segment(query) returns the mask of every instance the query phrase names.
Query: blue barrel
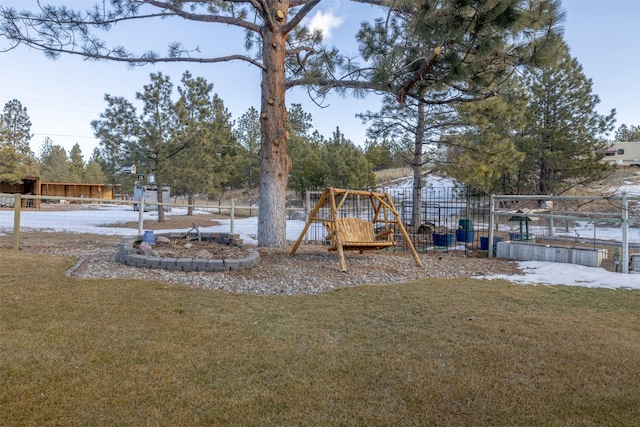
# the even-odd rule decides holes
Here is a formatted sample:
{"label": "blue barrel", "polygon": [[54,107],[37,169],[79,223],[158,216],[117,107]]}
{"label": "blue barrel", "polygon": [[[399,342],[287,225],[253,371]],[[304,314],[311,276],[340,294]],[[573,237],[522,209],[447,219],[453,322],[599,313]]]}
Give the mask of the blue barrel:
{"label": "blue barrel", "polygon": [[[480,249],[483,250],[488,250],[488,237],[480,237]],[[503,238],[499,237],[494,237],[493,240],[493,246],[495,251],[496,245],[497,243],[503,241]]]}
{"label": "blue barrel", "polygon": [[156,241],[153,231],[145,231],[142,237],[142,241],[147,243],[152,246],[155,245]]}
{"label": "blue barrel", "polygon": [[439,247],[446,247],[453,246],[455,235],[453,234],[439,234],[433,233],[432,236],[434,244],[434,246]]}
{"label": "blue barrel", "polygon": [[455,233],[456,239],[458,242],[465,243],[472,243],[474,239],[474,230],[461,229],[457,229]]}

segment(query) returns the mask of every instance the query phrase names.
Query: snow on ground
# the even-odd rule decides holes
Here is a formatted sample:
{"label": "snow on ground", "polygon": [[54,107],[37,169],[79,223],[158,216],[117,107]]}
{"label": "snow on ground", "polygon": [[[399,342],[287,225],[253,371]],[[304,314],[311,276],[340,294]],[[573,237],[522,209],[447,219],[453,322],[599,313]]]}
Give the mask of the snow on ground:
{"label": "snow on ground", "polygon": [[614,194],[620,196],[624,192],[630,197],[640,197],[640,172],[636,172],[631,175],[626,177],[622,185],[610,187],[606,192],[608,194]]}
{"label": "snow on ground", "polygon": [[[36,230],[46,227],[46,231],[55,232],[88,233],[108,235],[137,235],[137,228],[114,228],[105,225],[137,221],[139,213],[132,211],[131,207],[126,207],[115,205],[92,205],[90,210],[66,211],[37,211],[21,212],[21,228],[27,230]],[[500,276],[478,277],[484,279],[502,279],[521,284],[561,285],[605,288],[610,289],[640,289],[640,274],[625,274],[609,272],[603,269],[560,263],[538,262],[518,262],[523,274],[514,276]],[[257,217],[234,219],[233,229],[247,244],[256,244],[257,228]],[[0,234],[11,234],[13,225],[13,211],[0,211]],[[287,240],[296,240],[304,227],[304,222],[299,220],[287,220]],[[231,232],[231,220],[220,220],[218,225],[210,227],[200,227],[201,232]],[[144,212],[145,221],[157,218],[157,212]],[[166,215],[185,215],[186,209],[174,209]],[[185,231],[181,229],[165,231]]]}
{"label": "snow on ground", "polygon": [[[133,211],[131,207],[118,205],[90,205],[91,210],[71,211],[35,211],[21,212],[21,228],[25,230],[41,230],[57,232],[86,233],[108,235],[137,235],[137,228],[115,228],[107,225],[138,221],[139,213]],[[481,277],[485,279],[503,279],[520,284],[562,285],[605,288],[610,289],[640,289],[640,275],[615,273],[602,269],[569,264],[531,261],[517,263],[524,274],[513,276],[499,276]],[[257,244],[257,217],[233,220],[233,232],[238,233],[246,244]],[[436,188],[453,188],[456,184],[452,179],[429,176],[425,184],[425,191]],[[13,225],[13,211],[0,211],[0,234],[11,234]],[[304,226],[304,221],[296,220],[287,220],[287,240],[296,241]],[[586,221],[571,229],[571,234],[587,238],[594,237],[594,224]],[[627,180],[623,185],[615,189],[616,195],[624,191],[630,196],[640,196],[640,185]],[[218,220],[219,225],[208,227],[200,227],[201,232],[230,232],[232,227],[230,220]],[[384,191],[411,190],[413,183],[411,178],[405,178]],[[640,242],[640,229],[630,229],[629,241],[633,243]],[[153,220],[157,218],[157,212],[144,212],[144,220]],[[167,215],[185,215],[186,209],[174,208]],[[609,237],[621,232],[618,227],[606,231]],[[500,225],[507,231],[518,231],[506,225]],[[164,231],[185,231],[181,229]]]}
{"label": "snow on ground", "polygon": [[635,182],[629,181],[625,181],[623,185],[611,189],[612,192],[615,192],[616,195],[621,195],[623,192],[627,194],[627,196],[636,197],[640,196],[640,185],[637,181]]}
{"label": "snow on ground", "polygon": [[[430,189],[438,188],[439,189],[450,189],[456,187],[457,183],[455,180],[448,178],[430,175],[424,178],[424,183],[423,192],[425,196]],[[382,191],[395,191],[402,190],[411,192],[413,188],[413,177],[407,177],[398,180],[390,187],[381,188]]]}
{"label": "snow on ground", "polygon": [[502,279],[510,281],[514,283],[526,285],[555,285],[578,286],[592,288],[623,289],[631,289],[640,290],[640,274],[626,274],[610,272],[602,268],[589,267],[578,265],[563,263],[557,263],[533,261],[519,261],[517,263],[522,271],[523,275],[509,276],[503,276],[499,275],[484,277],[478,277],[484,279]]}

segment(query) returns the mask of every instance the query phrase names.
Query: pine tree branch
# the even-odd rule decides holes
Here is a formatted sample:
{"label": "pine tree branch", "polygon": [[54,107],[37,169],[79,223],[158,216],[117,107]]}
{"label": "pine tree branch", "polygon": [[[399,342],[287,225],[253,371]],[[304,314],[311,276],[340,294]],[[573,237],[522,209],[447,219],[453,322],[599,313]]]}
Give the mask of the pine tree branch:
{"label": "pine tree branch", "polygon": [[[190,21],[224,23],[230,25],[236,26],[258,33],[260,32],[260,26],[247,21],[230,16],[218,15],[199,14],[186,12],[172,3],[176,2],[165,2],[154,0],[145,0],[143,2],[158,8],[170,10],[173,14],[167,14],[164,16],[177,16]],[[251,1],[252,6],[257,10],[263,10],[255,1]],[[234,0],[225,0],[229,2]],[[246,1],[242,1],[242,3],[246,3]]]}
{"label": "pine tree branch", "polygon": [[311,10],[321,1],[319,0],[311,0],[307,2],[302,2],[304,5],[286,25],[284,26],[283,31],[286,35],[292,30],[297,27],[304,17],[306,17]]}
{"label": "pine tree branch", "polygon": [[424,77],[436,60],[442,51],[440,46],[437,46],[433,51],[431,55],[410,80],[403,85],[399,90],[397,94],[397,98],[398,102],[405,103],[408,92]]}

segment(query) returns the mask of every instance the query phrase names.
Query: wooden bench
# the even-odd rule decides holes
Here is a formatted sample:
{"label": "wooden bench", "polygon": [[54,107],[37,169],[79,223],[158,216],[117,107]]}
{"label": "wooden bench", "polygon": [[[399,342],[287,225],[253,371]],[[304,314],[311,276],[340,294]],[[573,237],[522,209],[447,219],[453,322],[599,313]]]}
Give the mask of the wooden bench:
{"label": "wooden bench", "polygon": [[395,245],[392,239],[393,230],[389,229],[377,234],[375,233],[373,223],[363,219],[351,217],[336,218],[335,224],[328,221],[326,224],[329,230],[329,235],[325,238],[332,241],[332,246],[331,250],[337,250],[337,245],[341,245],[344,250],[358,250],[362,253],[365,250],[376,250]]}

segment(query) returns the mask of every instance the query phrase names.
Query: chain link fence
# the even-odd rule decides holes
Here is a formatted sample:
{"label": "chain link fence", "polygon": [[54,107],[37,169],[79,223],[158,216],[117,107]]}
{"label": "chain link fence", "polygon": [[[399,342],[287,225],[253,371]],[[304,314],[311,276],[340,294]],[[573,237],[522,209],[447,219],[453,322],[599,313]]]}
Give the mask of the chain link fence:
{"label": "chain link fence", "polygon": [[[621,272],[640,269],[640,245],[640,199],[636,197],[550,197],[542,199],[538,196],[492,196],[465,188],[445,187],[423,188],[418,218],[414,218],[412,189],[395,189],[388,192],[416,251],[461,251],[466,254],[495,255],[496,243],[501,241],[549,247],[587,248],[601,251],[603,259],[600,266],[608,270]],[[0,247],[12,248],[59,239],[80,240],[79,235],[101,236],[116,242],[124,235],[141,235],[146,226],[158,221],[157,203],[147,203],[143,209],[134,209],[134,200],[106,200],[83,198],[60,198],[25,195],[0,194]],[[234,232],[234,221],[249,221],[255,229],[245,232],[247,243],[254,243],[257,236],[257,205],[235,206],[232,199],[226,206],[219,201],[187,205],[185,201],[174,198],[164,205],[166,216],[176,223],[176,228],[187,230],[192,226],[192,220],[204,214],[223,225],[225,231]],[[292,200],[287,207],[287,239],[293,241],[297,239],[310,213],[316,205],[322,192],[310,192],[301,200]],[[351,197],[340,207],[340,215],[371,220],[375,214],[367,198]],[[304,237],[305,242],[328,244],[326,226],[320,222],[313,222]],[[405,250],[407,245],[400,233],[395,233],[396,246],[389,250]],[[315,216],[329,219],[330,214],[326,206]],[[189,207],[196,215],[188,217]]]}
{"label": "chain link fence", "polygon": [[[606,197],[602,196],[525,196],[502,195],[493,197],[491,233],[494,241],[504,241],[515,242],[522,245],[534,245],[549,248],[548,253],[556,252],[560,256],[564,256],[563,248],[572,248],[597,251],[599,258],[598,265],[610,271],[626,272],[631,271],[640,271],[640,198],[623,195]],[[547,255],[553,260],[553,255]]]}

